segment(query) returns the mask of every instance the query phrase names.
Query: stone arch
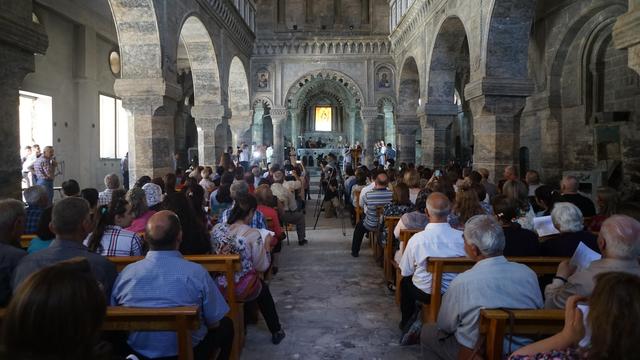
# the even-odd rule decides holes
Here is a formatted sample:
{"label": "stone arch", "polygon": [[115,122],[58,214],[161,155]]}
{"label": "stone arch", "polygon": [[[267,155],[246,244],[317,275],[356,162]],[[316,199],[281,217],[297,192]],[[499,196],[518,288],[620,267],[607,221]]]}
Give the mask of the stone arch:
{"label": "stone arch", "polygon": [[428,69],[427,102],[425,109],[427,130],[423,133],[431,138],[423,141],[428,144],[433,143],[433,149],[429,149],[433,157],[434,164],[442,164],[454,157],[459,163],[465,163],[471,159],[471,152],[473,140],[471,135],[472,131],[468,131],[472,126],[470,122],[471,114],[468,103],[464,97],[464,89],[470,78],[470,52],[467,33],[463,21],[458,17],[452,16],[443,20],[436,36],[432,50]]}
{"label": "stone arch", "polygon": [[134,2],[123,0],[108,0],[115,24],[120,49],[121,67],[121,78],[126,79],[145,79],[162,78],[162,50],[158,24],[153,0],[142,0]]}
{"label": "stone arch", "polygon": [[362,106],[364,99],[362,91],[356,81],[347,75],[341,72],[333,70],[322,70],[318,71],[310,72],[297,79],[289,88],[285,97],[284,104],[286,106],[296,106],[296,104],[291,104],[293,100],[302,98],[300,91],[304,89],[310,83],[308,82],[316,83],[320,81],[332,81],[343,87],[343,90],[350,94],[353,99],[353,103],[351,105],[358,107]]}
{"label": "stone arch", "polygon": [[397,143],[396,131],[397,127],[395,115],[396,103],[391,97],[385,96],[378,99],[377,104],[378,110],[382,117],[382,121],[381,121],[383,128],[381,132],[381,139],[382,137],[386,143],[398,144]]}
{"label": "stone arch", "polygon": [[410,114],[415,115],[419,106],[420,90],[420,76],[417,64],[415,58],[409,57],[404,60],[400,74],[400,79],[398,87],[398,112],[402,114]]}
{"label": "stone arch", "polygon": [[524,79],[528,78],[528,53],[530,32],[535,12],[536,1],[506,0],[494,0],[489,21],[488,29],[485,39],[485,52],[483,57],[485,61],[485,76],[489,78],[501,78]]}
{"label": "stone arch", "polygon": [[200,19],[193,14],[185,19],[179,34],[179,43],[186,53],[191,74],[191,84],[194,98],[191,113],[195,119],[198,141],[198,161],[204,165],[214,165],[218,156],[225,144],[226,136],[216,136],[216,128],[221,121],[224,111],[221,105],[221,95],[219,69],[215,49],[209,33]]}
{"label": "stone arch", "polygon": [[228,104],[231,111],[231,117],[229,120],[229,125],[231,129],[232,137],[232,145],[234,149],[239,146],[243,135],[251,125],[251,115],[250,110],[251,106],[249,94],[249,86],[247,74],[244,63],[236,56],[232,58],[229,68],[228,85]]}

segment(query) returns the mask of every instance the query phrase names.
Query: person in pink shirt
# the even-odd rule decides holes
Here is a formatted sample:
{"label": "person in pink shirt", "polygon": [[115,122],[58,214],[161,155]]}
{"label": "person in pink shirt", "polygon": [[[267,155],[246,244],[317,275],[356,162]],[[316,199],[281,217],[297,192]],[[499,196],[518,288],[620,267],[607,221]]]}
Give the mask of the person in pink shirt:
{"label": "person in pink shirt", "polygon": [[147,223],[151,216],[157,212],[149,209],[147,201],[147,197],[145,191],[140,188],[134,187],[126,193],[126,200],[132,205],[132,212],[135,217],[130,226],[125,229],[137,233],[144,232]]}

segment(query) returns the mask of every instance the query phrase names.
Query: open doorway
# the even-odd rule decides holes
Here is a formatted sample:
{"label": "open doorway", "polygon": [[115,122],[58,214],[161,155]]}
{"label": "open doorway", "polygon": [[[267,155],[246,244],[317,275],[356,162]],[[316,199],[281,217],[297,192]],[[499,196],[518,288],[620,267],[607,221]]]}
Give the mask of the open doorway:
{"label": "open doorway", "polygon": [[40,153],[33,145],[39,145],[39,149],[43,150],[45,146],[52,145],[53,137],[52,126],[53,128],[52,111],[52,97],[40,94],[24,91],[19,91],[19,114],[20,154],[22,165],[22,188],[26,188],[33,185],[33,178],[31,172],[31,167]]}

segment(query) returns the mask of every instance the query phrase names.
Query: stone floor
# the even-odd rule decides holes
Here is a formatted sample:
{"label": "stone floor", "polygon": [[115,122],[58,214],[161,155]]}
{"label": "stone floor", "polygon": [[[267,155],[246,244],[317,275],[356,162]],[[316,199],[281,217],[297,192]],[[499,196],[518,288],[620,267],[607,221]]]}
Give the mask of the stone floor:
{"label": "stone floor", "polygon": [[[249,325],[246,342],[241,359],[420,359],[418,346],[402,347],[398,345],[400,332],[397,326],[400,317],[398,306],[394,304],[394,297],[384,285],[382,269],[373,262],[371,250],[365,242],[359,258],[351,258],[350,253],[352,230],[349,219],[345,219],[346,236],[342,235],[339,219],[326,219],[321,215],[316,231],[312,230],[314,220],[311,208],[307,213],[307,236],[309,244],[303,247],[298,246],[294,232],[289,246],[284,243],[279,272],[270,285],[281,322],[287,334],[282,343],[276,346],[270,343],[270,335],[262,319],[255,325]],[[316,200],[307,202],[313,207]]]}

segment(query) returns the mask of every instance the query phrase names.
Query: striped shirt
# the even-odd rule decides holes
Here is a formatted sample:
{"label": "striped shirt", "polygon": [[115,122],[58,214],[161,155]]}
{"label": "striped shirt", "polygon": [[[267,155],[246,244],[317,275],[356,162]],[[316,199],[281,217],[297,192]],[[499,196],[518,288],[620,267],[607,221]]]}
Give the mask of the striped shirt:
{"label": "striped shirt", "polygon": [[[260,211],[256,210],[252,219],[251,224],[249,224],[250,227],[258,229],[267,229],[266,222],[264,216]],[[232,208],[227,208],[229,209],[224,210],[221,215],[218,221],[220,223],[226,223],[231,213]]]}
{"label": "striped shirt", "polygon": [[37,158],[33,165],[34,169],[35,176],[39,179],[43,179],[48,180],[52,179],[51,168],[51,162],[43,155]]}
{"label": "striped shirt", "polygon": [[363,203],[365,207],[365,217],[363,221],[363,225],[367,230],[371,231],[375,229],[378,223],[377,212],[377,207],[385,205],[392,202],[392,192],[387,189],[379,189],[375,188],[370,191],[366,193],[364,199]]}
{"label": "striped shirt", "polygon": [[[101,242],[96,252],[104,256],[138,256],[142,255],[142,239],[135,233],[124,229],[116,225],[108,225],[101,239]],[[89,236],[84,242],[84,246],[88,246]]]}

